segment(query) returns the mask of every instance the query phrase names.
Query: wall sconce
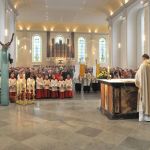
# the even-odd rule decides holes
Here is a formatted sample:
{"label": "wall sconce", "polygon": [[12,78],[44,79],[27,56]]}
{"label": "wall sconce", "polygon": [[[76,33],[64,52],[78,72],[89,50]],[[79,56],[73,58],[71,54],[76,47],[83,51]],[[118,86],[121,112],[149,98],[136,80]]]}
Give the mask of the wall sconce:
{"label": "wall sconce", "polygon": [[31,26],[27,27],[28,32],[29,31],[31,27],[29,27]]}
{"label": "wall sconce", "polygon": [[5,29],[5,35],[7,38],[8,34],[8,29]]}
{"label": "wall sconce", "polygon": [[43,30],[46,31],[47,31],[47,29],[44,25],[43,27]]}
{"label": "wall sconce", "polygon": [[18,27],[20,28],[18,29],[23,30],[23,27],[21,26]]}
{"label": "wall sconce", "polygon": [[25,51],[27,48],[27,46],[25,44],[24,47]]}
{"label": "wall sconce", "polygon": [[19,47],[20,43],[20,40],[17,40],[17,44]]}
{"label": "wall sconce", "polygon": [[118,47],[120,50],[121,46],[121,43],[118,43]]}

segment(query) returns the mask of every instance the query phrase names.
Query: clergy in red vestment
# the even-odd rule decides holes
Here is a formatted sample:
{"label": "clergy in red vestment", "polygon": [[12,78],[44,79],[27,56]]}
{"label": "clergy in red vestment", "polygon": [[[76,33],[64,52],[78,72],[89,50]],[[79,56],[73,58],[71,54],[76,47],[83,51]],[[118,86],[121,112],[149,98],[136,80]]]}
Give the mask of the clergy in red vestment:
{"label": "clergy in red vestment", "polygon": [[16,97],[17,85],[17,79],[16,81],[15,74],[13,73],[11,73],[9,80],[9,94],[10,102],[15,102],[16,101]]}
{"label": "clergy in red vestment", "polygon": [[72,87],[73,89],[72,79],[71,79],[69,74],[68,73],[67,78],[65,81],[66,88],[65,95],[66,98],[72,98],[73,96],[73,91]]}
{"label": "clergy in red vestment", "polygon": [[55,76],[55,80],[56,78],[59,82],[61,75],[62,74],[58,71],[56,71]]}

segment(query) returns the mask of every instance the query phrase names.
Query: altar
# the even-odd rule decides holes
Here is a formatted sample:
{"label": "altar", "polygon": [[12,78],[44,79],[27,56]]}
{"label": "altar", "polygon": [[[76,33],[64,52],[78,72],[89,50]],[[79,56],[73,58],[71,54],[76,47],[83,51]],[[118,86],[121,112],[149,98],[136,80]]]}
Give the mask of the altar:
{"label": "altar", "polygon": [[138,118],[137,105],[138,94],[138,90],[135,85],[135,80],[133,79],[114,79],[108,80],[104,79],[100,79],[101,89],[101,95],[100,108],[101,112],[109,118],[112,119],[122,119],[120,118],[127,119]]}

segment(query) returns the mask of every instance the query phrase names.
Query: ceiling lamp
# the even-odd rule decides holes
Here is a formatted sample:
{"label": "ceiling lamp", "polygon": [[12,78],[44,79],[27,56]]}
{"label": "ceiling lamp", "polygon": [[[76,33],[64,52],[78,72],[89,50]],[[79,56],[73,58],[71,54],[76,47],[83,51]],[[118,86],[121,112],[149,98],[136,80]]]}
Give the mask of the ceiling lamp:
{"label": "ceiling lamp", "polygon": [[143,6],[144,2],[143,0],[142,0],[140,2]]}
{"label": "ceiling lamp", "polygon": [[110,11],[110,15],[112,16],[113,15],[113,11]]}
{"label": "ceiling lamp", "polygon": [[65,29],[67,30],[67,32],[71,31],[68,29],[70,28]]}
{"label": "ceiling lamp", "polygon": [[51,27],[50,31],[54,31],[54,27]]}
{"label": "ceiling lamp", "polygon": [[14,8],[17,9],[17,4],[16,5],[15,3]]}
{"label": "ceiling lamp", "polygon": [[18,29],[23,30],[23,27],[21,26],[18,27],[20,28]]}
{"label": "ceiling lamp", "polygon": [[99,32],[97,31],[99,30],[95,29],[95,33]]}
{"label": "ceiling lamp", "polygon": [[28,32],[29,31],[31,27],[29,25],[27,28]]}
{"label": "ceiling lamp", "polygon": [[76,32],[76,28],[75,29],[74,27],[73,32]]}
{"label": "ceiling lamp", "polygon": [[47,31],[47,29],[44,25],[43,30],[46,31]]}
{"label": "ceiling lamp", "polygon": [[91,29],[89,29],[88,32],[91,33]]}

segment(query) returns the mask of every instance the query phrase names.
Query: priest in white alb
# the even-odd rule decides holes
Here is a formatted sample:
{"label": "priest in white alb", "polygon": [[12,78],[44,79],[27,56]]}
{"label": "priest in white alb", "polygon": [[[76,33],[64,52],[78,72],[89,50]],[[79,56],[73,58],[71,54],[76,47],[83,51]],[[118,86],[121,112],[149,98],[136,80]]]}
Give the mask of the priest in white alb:
{"label": "priest in white alb", "polygon": [[139,121],[150,121],[150,60],[148,55],[146,54],[145,54],[141,57],[143,58],[143,62],[140,66],[137,72],[135,77],[136,81],[136,85],[139,89],[139,97],[138,101],[139,117]]}

